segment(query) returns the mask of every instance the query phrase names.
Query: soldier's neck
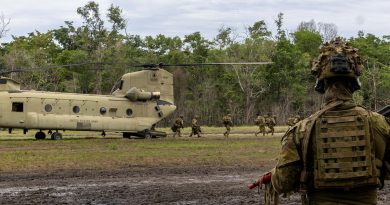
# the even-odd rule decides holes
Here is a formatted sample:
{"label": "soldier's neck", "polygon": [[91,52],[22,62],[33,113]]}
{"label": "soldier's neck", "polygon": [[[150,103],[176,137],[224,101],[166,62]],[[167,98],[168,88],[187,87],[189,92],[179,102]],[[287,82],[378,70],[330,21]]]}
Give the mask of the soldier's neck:
{"label": "soldier's neck", "polygon": [[333,101],[338,100],[348,101],[353,100],[353,93],[347,88],[341,84],[331,84],[333,85],[329,85],[329,86],[325,91],[324,98],[326,103]]}

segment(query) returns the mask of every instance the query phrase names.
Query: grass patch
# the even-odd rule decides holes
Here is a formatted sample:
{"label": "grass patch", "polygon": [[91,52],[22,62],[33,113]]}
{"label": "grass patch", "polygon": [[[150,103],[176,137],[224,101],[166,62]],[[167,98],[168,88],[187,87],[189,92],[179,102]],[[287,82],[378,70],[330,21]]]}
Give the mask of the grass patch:
{"label": "grass patch", "polygon": [[[216,128],[208,129],[204,129],[208,134],[201,138],[174,138],[170,137],[158,139],[124,139],[118,134],[110,138],[104,138],[98,137],[98,133],[94,132],[81,132],[88,136],[96,135],[92,138],[69,138],[64,132],[64,139],[59,141],[46,140],[38,141],[30,138],[21,140],[16,138],[9,139],[8,136],[0,136],[0,168],[0,172],[16,172],[47,171],[59,169],[119,169],[124,167],[141,166],[162,166],[166,167],[173,166],[251,166],[263,163],[273,163],[279,151],[281,134],[274,136],[256,137],[251,134],[240,134],[234,131],[228,140],[224,139],[222,135],[224,128]],[[245,131],[249,128],[241,128]],[[1,140],[3,138],[7,138],[7,140]]]}

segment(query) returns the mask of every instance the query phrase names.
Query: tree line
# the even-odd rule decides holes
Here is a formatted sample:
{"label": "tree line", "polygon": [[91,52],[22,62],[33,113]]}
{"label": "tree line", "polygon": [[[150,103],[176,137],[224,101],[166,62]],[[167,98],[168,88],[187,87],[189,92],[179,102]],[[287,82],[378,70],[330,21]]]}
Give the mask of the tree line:
{"label": "tree line", "polygon": [[[271,65],[242,65],[220,66],[185,67],[167,68],[174,76],[174,87],[175,103],[178,108],[175,115],[161,123],[166,125],[179,115],[185,115],[185,121],[189,121],[194,114],[200,115],[202,124],[221,125],[223,116],[228,113],[232,114],[235,125],[252,124],[257,114],[272,114],[277,116],[277,123],[284,124],[289,116],[298,114],[306,116],[319,108],[322,102],[322,96],[314,92],[315,78],[310,75],[311,60],[317,56],[321,45],[337,36],[337,28],[334,24],[311,21],[300,23],[294,31],[288,33],[283,26],[283,13],[279,13],[275,19],[276,31],[271,32],[263,19],[247,27],[243,33],[237,33],[236,29],[228,26],[218,27],[218,34],[212,39],[205,38],[199,31],[180,37],[170,37],[162,34],[142,37],[128,32],[127,21],[123,16],[121,8],[112,5],[102,14],[97,3],[92,1],[76,10],[77,14],[83,19],[82,25],[76,26],[72,21],[65,21],[64,25],[46,32],[34,31],[24,36],[12,36],[12,41],[0,44],[0,70],[11,70],[28,69],[29,72],[8,74],[13,78],[23,83],[25,89],[67,92],[109,94],[114,83],[125,73],[138,70],[127,66],[132,64],[155,63],[163,62],[167,64],[220,62],[250,62],[273,61]],[[365,71],[361,77],[362,89],[354,94],[354,98],[359,104],[372,110],[376,110],[390,103],[390,35],[380,37],[360,31],[354,37],[344,38],[359,50],[359,54],[364,59]],[[8,26],[11,22],[2,15],[0,19],[0,39],[6,34]],[[108,22],[103,21],[103,15],[105,15]],[[60,66],[71,64],[75,66]]]}

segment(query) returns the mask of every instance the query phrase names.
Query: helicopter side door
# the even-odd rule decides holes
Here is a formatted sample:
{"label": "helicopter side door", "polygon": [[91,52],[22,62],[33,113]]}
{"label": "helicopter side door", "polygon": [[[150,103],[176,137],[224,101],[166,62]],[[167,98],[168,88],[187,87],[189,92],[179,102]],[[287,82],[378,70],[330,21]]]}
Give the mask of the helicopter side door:
{"label": "helicopter side door", "polygon": [[12,97],[11,96],[10,103],[11,114],[9,118],[9,125],[10,127],[19,128],[23,128],[26,126],[25,124],[27,108],[27,100],[26,98],[22,98],[16,97],[18,98]]}

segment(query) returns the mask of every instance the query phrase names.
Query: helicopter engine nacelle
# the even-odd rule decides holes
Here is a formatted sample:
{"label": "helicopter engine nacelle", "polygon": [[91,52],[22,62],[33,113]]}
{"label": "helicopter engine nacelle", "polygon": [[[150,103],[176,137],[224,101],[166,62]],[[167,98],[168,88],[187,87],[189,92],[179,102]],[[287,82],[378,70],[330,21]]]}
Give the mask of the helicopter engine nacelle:
{"label": "helicopter engine nacelle", "polygon": [[131,87],[126,93],[125,97],[129,99],[131,101],[139,101],[154,100],[160,99],[160,92],[146,92],[139,89],[135,87]]}

